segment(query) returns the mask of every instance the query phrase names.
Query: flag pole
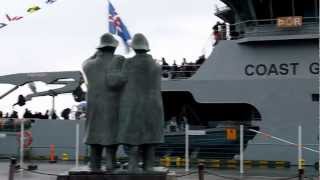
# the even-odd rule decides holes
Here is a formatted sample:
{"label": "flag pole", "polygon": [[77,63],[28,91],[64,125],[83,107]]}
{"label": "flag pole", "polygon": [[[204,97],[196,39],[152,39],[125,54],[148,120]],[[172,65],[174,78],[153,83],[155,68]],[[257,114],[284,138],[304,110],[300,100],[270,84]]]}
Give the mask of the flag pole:
{"label": "flag pole", "polygon": [[111,31],[108,29],[110,29],[109,24],[110,19],[109,21],[110,14],[109,10],[110,2],[111,1],[107,0],[107,20],[108,18],[107,27],[107,32]]}

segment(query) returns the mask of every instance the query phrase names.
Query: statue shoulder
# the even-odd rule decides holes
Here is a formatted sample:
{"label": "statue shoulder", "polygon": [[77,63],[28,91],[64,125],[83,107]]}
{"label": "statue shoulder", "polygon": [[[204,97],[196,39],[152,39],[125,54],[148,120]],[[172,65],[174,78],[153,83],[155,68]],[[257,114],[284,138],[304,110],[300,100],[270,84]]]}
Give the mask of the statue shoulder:
{"label": "statue shoulder", "polygon": [[83,61],[82,65],[82,69],[84,69],[88,68],[89,65],[91,61],[90,59],[85,59],[87,60]]}
{"label": "statue shoulder", "polygon": [[153,59],[152,55],[148,54],[141,54],[143,55],[138,55],[133,57],[141,58],[147,60],[148,59],[149,60],[153,60]]}
{"label": "statue shoulder", "polygon": [[153,59],[153,56],[149,54],[146,54],[146,57]]}
{"label": "statue shoulder", "polygon": [[152,55],[148,54],[147,53],[145,57],[147,57],[145,58],[149,60],[149,63],[150,61],[153,65],[153,63],[158,65],[158,62],[157,64],[156,59],[154,59]]}
{"label": "statue shoulder", "polygon": [[115,55],[114,55],[113,59],[120,59],[118,60],[122,59],[125,59],[125,57],[121,55],[117,55],[119,54]]}
{"label": "statue shoulder", "polygon": [[122,63],[125,61],[125,57],[121,55],[114,55],[114,57],[112,59],[113,62]]}
{"label": "statue shoulder", "polygon": [[131,64],[131,63],[135,61],[135,58],[134,57],[130,57],[132,58],[125,59],[124,64],[125,65]]}
{"label": "statue shoulder", "polygon": [[95,61],[91,59],[89,59],[85,60],[82,64],[82,69],[85,71],[91,68],[92,67],[93,67]]}
{"label": "statue shoulder", "polygon": [[122,68],[124,62],[126,61],[124,56],[118,55],[114,55],[112,59],[108,69],[110,70],[113,69],[118,69],[118,70]]}
{"label": "statue shoulder", "polygon": [[94,54],[85,60],[82,64],[82,68],[84,68],[90,66],[90,64],[92,64],[95,60],[98,54],[98,52],[95,52]]}

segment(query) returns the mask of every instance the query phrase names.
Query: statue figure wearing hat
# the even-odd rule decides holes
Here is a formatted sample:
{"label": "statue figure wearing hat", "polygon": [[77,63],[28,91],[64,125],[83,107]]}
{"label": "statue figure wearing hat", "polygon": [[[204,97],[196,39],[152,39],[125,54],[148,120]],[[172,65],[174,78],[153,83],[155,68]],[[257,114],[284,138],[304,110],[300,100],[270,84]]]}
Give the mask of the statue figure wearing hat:
{"label": "statue figure wearing hat", "polygon": [[126,60],[123,65],[122,73],[127,82],[123,89],[122,95],[120,99],[119,122],[120,123],[118,137],[118,143],[129,146],[129,164],[128,168],[130,172],[138,172],[139,152],[142,152],[142,158],[144,165],[143,169],[146,171],[153,171],[154,155],[155,148],[158,144],[163,142],[163,134],[164,124],[162,98],[160,89],[161,83],[161,68],[152,57],[152,56],[146,53],[150,50],[149,45],[147,40],[143,34],[136,34],[133,38],[131,45],[136,54],[135,56]]}
{"label": "statue figure wearing hat", "polygon": [[[103,148],[106,150],[106,169],[109,170],[113,169],[113,162],[115,158],[115,155],[118,144],[117,137],[119,123],[118,122],[119,103],[120,91],[113,88],[112,78],[107,78],[107,71],[110,70],[111,62],[124,59],[123,57],[114,55],[114,52],[119,43],[111,34],[107,33],[100,38],[100,44],[97,48],[97,52],[83,63],[83,71],[87,88],[86,101],[87,99],[87,119],[85,125],[85,133],[84,140],[86,144],[90,146],[91,152],[90,157],[89,168],[93,171],[101,171],[101,161]],[[122,63],[122,61],[117,63]],[[108,84],[110,80],[110,85]]]}

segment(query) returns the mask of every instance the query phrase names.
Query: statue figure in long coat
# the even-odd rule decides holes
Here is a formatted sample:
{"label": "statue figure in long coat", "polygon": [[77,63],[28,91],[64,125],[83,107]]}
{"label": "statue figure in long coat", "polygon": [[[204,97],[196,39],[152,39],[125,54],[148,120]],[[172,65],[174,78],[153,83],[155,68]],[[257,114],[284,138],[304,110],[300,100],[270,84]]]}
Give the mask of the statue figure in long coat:
{"label": "statue figure in long coat", "polygon": [[141,34],[136,34],[133,38],[131,46],[137,54],[133,57],[128,59],[124,62],[122,72],[127,80],[127,82],[123,90],[123,93],[120,99],[120,105],[119,122],[120,122],[118,138],[119,143],[124,144],[129,146],[129,171],[136,172],[138,167],[138,156],[139,150],[142,150],[144,166],[144,170],[148,171],[152,170],[154,161],[154,151],[156,145],[163,142],[163,133],[164,125],[162,100],[160,87],[161,85],[161,68],[150,55],[146,53],[149,51],[149,45],[147,39]]}
{"label": "statue figure in long coat", "polygon": [[86,144],[90,145],[91,151],[89,167],[93,171],[100,171],[101,165],[102,151],[105,146],[106,152],[106,159],[107,161],[106,168],[111,171],[118,143],[117,139],[118,127],[118,116],[120,92],[112,89],[108,84],[107,71],[110,69],[110,65],[113,60],[121,57],[114,55],[114,51],[118,45],[118,41],[110,34],[107,33],[102,36],[100,40],[100,44],[95,55],[88,59],[83,64],[83,71],[87,87],[87,118],[85,126],[85,135],[84,140]]}

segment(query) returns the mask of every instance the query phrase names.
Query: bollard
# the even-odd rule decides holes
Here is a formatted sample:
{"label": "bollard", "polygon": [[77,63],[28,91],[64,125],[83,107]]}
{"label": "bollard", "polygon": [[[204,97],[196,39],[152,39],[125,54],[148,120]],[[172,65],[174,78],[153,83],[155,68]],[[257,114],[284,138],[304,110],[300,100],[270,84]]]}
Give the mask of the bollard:
{"label": "bollard", "polygon": [[10,158],[9,173],[8,180],[14,180],[14,176],[15,174],[17,161],[16,158],[12,158],[14,157]]}
{"label": "bollard", "polygon": [[299,180],[303,180],[304,178],[304,168],[305,162],[304,164],[304,159],[300,159],[299,162],[298,174]]}
{"label": "bollard", "polygon": [[185,164],[185,159],[183,157],[181,160],[181,166],[183,166],[184,168]]}
{"label": "bollard", "polygon": [[67,153],[63,153],[62,156],[62,160],[65,161],[69,161],[69,155]]}
{"label": "bollard", "polygon": [[165,167],[170,167],[171,163],[171,160],[169,156],[165,157],[165,161],[164,164],[165,162]]}
{"label": "bollard", "polygon": [[50,152],[49,163],[56,163],[55,152],[55,147],[52,143],[50,146]]}
{"label": "bollard", "polygon": [[160,158],[160,164],[161,166],[165,166],[164,159],[165,158]]}
{"label": "bollard", "polygon": [[176,160],[176,166],[179,167],[183,164],[180,162],[183,160],[179,157],[177,157]]}
{"label": "bollard", "polygon": [[304,179],[304,169],[299,169],[298,172],[299,173],[298,176],[299,178],[297,179],[302,180]]}
{"label": "bollard", "polygon": [[203,163],[199,163],[198,166],[198,172],[199,180],[204,180],[204,164]]}

